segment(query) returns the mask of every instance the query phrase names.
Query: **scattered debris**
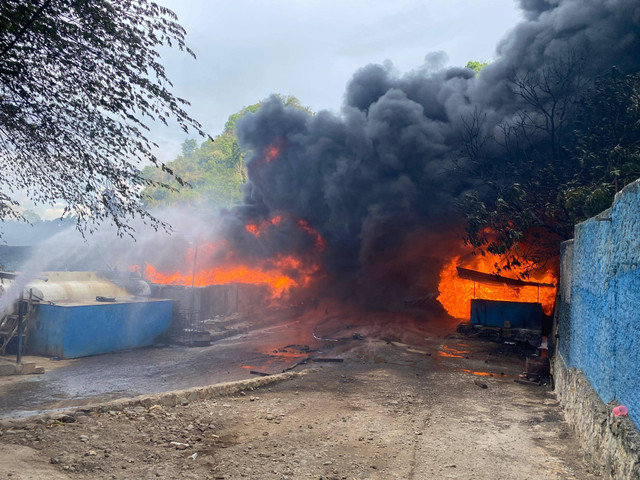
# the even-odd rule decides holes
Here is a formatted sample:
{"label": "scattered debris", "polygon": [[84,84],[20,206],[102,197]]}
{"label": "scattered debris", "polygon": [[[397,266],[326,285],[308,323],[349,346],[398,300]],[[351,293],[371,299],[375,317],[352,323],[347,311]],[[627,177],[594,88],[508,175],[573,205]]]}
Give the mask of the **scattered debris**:
{"label": "scattered debris", "polygon": [[338,342],[342,340],[340,339],[327,338],[319,336],[315,327],[313,331],[313,337],[318,340],[327,341]]}
{"label": "scattered debris", "polygon": [[174,446],[178,450],[184,450],[188,448],[189,448],[190,445],[187,443],[177,442],[173,441],[169,443]]}
{"label": "scattered debris", "polygon": [[52,424],[64,424],[75,423],[77,419],[73,416],[68,414],[60,414],[53,417],[52,418]]}
{"label": "scattered debris", "polygon": [[250,370],[250,372],[249,373],[253,375],[264,376],[270,376],[271,374],[264,372],[254,370]]}
{"label": "scattered debris", "polygon": [[280,348],[276,351],[281,352],[287,352],[290,350],[296,350],[302,352],[309,352],[311,351],[309,345],[301,345],[291,344],[293,345],[289,345]]}
{"label": "scattered debris", "polygon": [[422,350],[414,348],[407,348],[406,350],[407,352],[421,355],[430,356],[431,354],[424,350]]}
{"label": "scattered debris", "polygon": [[282,373],[285,373],[292,370],[301,365],[307,364],[310,359],[308,358],[305,359],[299,362],[297,362],[290,366],[282,370]]}
{"label": "scattered debris", "polygon": [[487,389],[488,387],[488,385],[480,380],[478,379],[474,379],[474,384],[478,386],[483,389]]}
{"label": "scattered debris", "polygon": [[322,363],[343,363],[345,359],[339,358],[313,358],[312,360],[313,362]]}
{"label": "scattered debris", "polygon": [[527,357],[525,365],[525,373],[530,377],[534,376],[541,377],[547,377],[550,373],[550,363],[549,358],[531,357]]}
{"label": "scattered debris", "polygon": [[519,375],[519,377],[513,380],[516,383],[531,386],[542,386],[543,383],[540,381],[535,381],[526,377],[526,375]]}

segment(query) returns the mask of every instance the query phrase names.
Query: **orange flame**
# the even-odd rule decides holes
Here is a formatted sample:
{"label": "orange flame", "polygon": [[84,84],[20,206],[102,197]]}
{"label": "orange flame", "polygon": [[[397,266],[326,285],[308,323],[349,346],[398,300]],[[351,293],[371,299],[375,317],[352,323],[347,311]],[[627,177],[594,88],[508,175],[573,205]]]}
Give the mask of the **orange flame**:
{"label": "orange flame", "polygon": [[[193,271],[186,270],[165,272],[157,271],[152,265],[145,265],[145,276],[154,283],[169,285],[179,285],[190,286],[193,280],[193,286],[218,285],[236,283],[261,284],[269,287],[273,299],[289,292],[291,288],[307,285],[319,268],[316,264],[306,265],[293,256],[279,256],[264,262],[258,266],[253,266],[223,262],[220,266],[211,267],[197,266],[194,277]],[[185,260],[183,264],[187,266],[193,263],[193,252]]]}
{"label": "orange flame", "polygon": [[282,221],[282,216],[278,215],[269,220],[266,220],[259,224],[248,224],[245,226],[246,230],[254,235],[254,236],[259,237],[264,233],[267,228],[271,226],[275,226],[279,225]]}
{"label": "orange flame", "polygon": [[[316,251],[302,258],[291,255],[279,255],[263,260],[254,260],[249,263],[238,258],[236,252],[230,249],[226,241],[198,245],[197,249],[191,248],[186,252],[180,268],[172,271],[161,270],[148,263],[143,269],[136,265],[131,267],[132,271],[144,271],[147,279],[154,283],[167,285],[202,286],[241,283],[265,285],[269,288],[272,299],[286,296],[292,288],[307,286],[320,271],[320,263],[314,255],[322,251],[325,245],[324,238],[304,220],[298,220],[297,225],[315,240]],[[280,214],[258,224],[249,224],[245,226],[246,230],[258,238],[269,229],[281,224],[284,218]]]}
{"label": "orange flame", "polygon": [[315,247],[320,251],[324,251],[326,246],[324,240],[317,230],[313,229],[309,224],[309,223],[302,219],[300,219],[297,223],[306,233],[315,238]]}
{"label": "orange flame", "polygon": [[[477,256],[465,262],[460,255],[454,257],[443,269],[440,274],[439,294],[437,298],[449,315],[455,318],[468,319],[470,312],[470,303],[473,298],[504,301],[512,301],[528,303],[541,303],[545,314],[550,315],[554,308],[556,288],[550,287],[498,285],[478,282],[472,280],[460,278],[457,271],[458,266],[486,273],[494,273],[495,265],[500,263],[501,257],[488,253],[484,256]],[[545,271],[530,275],[530,280],[537,282],[557,285],[557,279],[553,269],[549,268]],[[504,276],[517,279],[519,274],[527,267],[523,266],[511,270]]]}
{"label": "orange flame", "polygon": [[471,352],[469,350],[456,348],[445,345],[443,345],[441,350],[438,351],[437,354],[442,357],[459,358],[463,358]]}
{"label": "orange flame", "polygon": [[491,372],[475,371],[467,369],[459,369],[459,371],[463,371],[462,372],[471,374],[477,376],[485,376],[492,377],[495,375]]}
{"label": "orange flame", "polygon": [[266,163],[270,163],[277,159],[280,153],[281,149],[280,147],[274,144],[270,144],[265,150],[264,154],[264,158]]}

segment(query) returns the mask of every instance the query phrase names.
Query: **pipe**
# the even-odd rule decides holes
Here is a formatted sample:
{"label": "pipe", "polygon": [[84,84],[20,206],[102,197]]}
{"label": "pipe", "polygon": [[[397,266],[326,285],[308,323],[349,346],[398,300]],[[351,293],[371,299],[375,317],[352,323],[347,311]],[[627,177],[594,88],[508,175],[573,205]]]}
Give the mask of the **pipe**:
{"label": "pipe", "polygon": [[23,332],[24,328],[23,323],[23,308],[24,302],[22,289],[21,288],[20,296],[18,302],[18,339],[17,360],[17,364],[21,364],[22,360],[23,336]]}

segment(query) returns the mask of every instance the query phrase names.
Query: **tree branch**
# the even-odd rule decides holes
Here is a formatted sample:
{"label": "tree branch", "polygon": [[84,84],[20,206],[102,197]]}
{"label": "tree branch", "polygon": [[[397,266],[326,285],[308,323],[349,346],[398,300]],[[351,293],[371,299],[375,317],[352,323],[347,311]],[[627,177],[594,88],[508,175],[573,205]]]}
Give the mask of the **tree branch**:
{"label": "tree branch", "polygon": [[0,57],[2,57],[8,53],[15,45],[33,24],[46,8],[50,5],[52,0],[45,0],[44,4],[35,12],[19,32],[15,36],[15,37],[0,53]]}

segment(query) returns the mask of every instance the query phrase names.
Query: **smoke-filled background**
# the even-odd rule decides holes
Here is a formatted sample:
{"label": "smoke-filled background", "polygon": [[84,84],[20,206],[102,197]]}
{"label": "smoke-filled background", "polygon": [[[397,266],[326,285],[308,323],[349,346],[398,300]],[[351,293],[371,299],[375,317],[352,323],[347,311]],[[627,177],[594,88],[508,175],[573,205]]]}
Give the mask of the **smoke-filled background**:
{"label": "smoke-filled background", "polygon": [[[482,112],[482,128],[487,135],[498,137],[504,130],[497,126],[513,123],[514,114],[528,107],[524,98],[513,91],[517,78],[548,78],[550,66],[566,70],[579,68],[580,72],[570,72],[574,83],[587,82],[615,67],[626,73],[638,71],[640,59],[640,5],[634,1],[558,1],[524,0],[520,3],[527,17],[497,46],[498,59],[483,69],[478,77],[468,68],[442,68],[447,58],[442,53],[428,54],[425,65],[404,76],[397,75],[390,66],[369,65],[356,72],[346,89],[342,114],[338,117],[322,111],[314,116],[284,106],[276,99],[267,102],[258,112],[242,120],[238,126],[239,139],[254,152],[248,164],[249,180],[246,186],[243,205],[223,215],[223,235],[240,249],[247,248],[245,223],[260,222],[285,212],[297,219],[305,219],[327,242],[322,263],[337,292],[366,302],[389,301],[405,296],[412,286],[421,285],[433,292],[443,260],[460,246],[464,223],[455,205],[469,190],[483,192],[482,179],[468,175],[463,147],[473,113]],[[290,221],[260,238],[266,254],[281,250],[308,250],[309,238]],[[500,162],[500,141],[495,141],[490,157],[492,162]]]}
{"label": "smoke-filled background", "polygon": [[[462,67],[444,68],[447,60],[445,53],[430,53],[421,67],[400,76],[390,64],[365,66],[355,73],[345,90],[343,110],[339,116],[323,111],[313,115],[299,109],[285,107],[278,98],[270,98],[255,114],[248,114],[236,124],[239,141],[252,152],[247,164],[249,178],[241,205],[215,216],[201,219],[175,212],[165,217],[177,233],[171,236],[138,229],[137,240],[110,241],[108,233],[90,240],[98,250],[81,245],[70,250],[79,265],[98,261],[107,266],[152,264],[157,271],[182,272],[188,280],[193,261],[187,252],[198,246],[198,270],[217,264],[258,266],[267,272],[277,269],[295,280],[292,286],[312,288],[315,297],[330,296],[374,308],[394,305],[436,292],[441,267],[461,250],[466,224],[458,206],[466,194],[475,192],[481,198],[493,195],[484,176],[502,163],[509,150],[503,135],[525,116],[530,123],[522,132],[536,140],[536,121],[545,122],[544,111],[531,109],[531,101],[523,93],[530,80],[570,78],[567,96],[579,85],[585,88],[614,67],[624,73],[640,71],[640,4],[632,0],[520,0],[526,18],[497,47],[497,59],[479,73]],[[564,128],[571,130],[579,104],[566,103]],[[469,148],[481,137],[484,156],[474,157]],[[518,178],[507,174],[498,180],[507,186]]]}

